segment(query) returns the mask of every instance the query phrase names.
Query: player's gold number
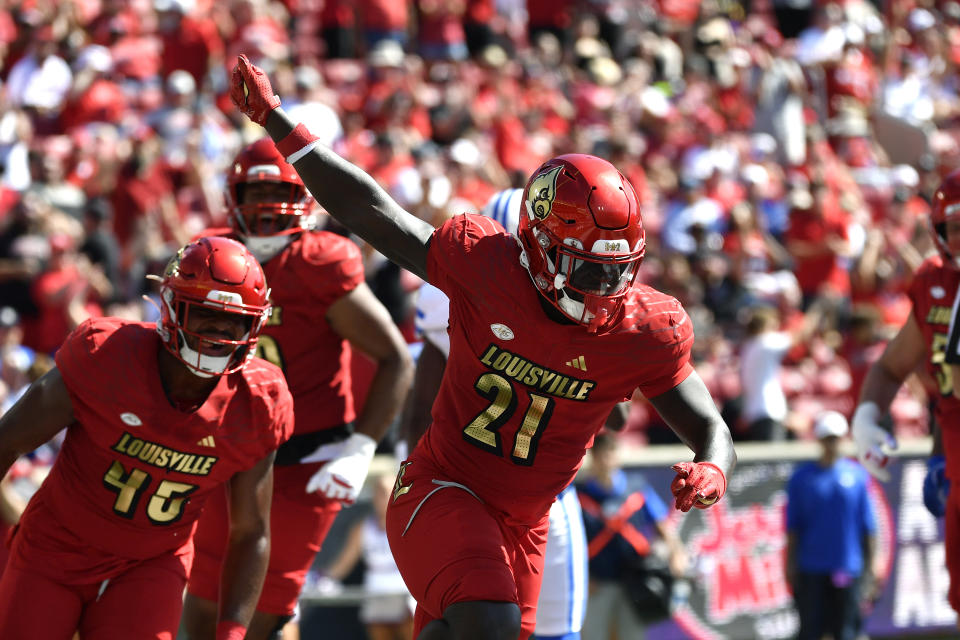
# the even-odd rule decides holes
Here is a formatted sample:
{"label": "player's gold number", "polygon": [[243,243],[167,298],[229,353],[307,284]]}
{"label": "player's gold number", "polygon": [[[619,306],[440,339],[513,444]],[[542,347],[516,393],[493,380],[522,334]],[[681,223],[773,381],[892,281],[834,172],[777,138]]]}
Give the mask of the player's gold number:
{"label": "player's gold number", "polygon": [[952,375],[951,368],[945,361],[945,351],[948,339],[947,335],[936,333],[933,337],[931,348],[931,363],[938,366],[936,373],[937,384],[941,395],[952,395],[953,391]]}
{"label": "player's gold number", "polygon": [[[103,478],[104,485],[117,494],[113,509],[116,514],[131,520],[140,499],[150,483],[151,476],[143,470],[135,468],[127,472],[119,461],[114,461]],[[147,503],[147,516],[153,524],[164,525],[177,521],[182,517],[186,501],[189,495],[198,488],[194,485],[164,480],[159,485]]]}
{"label": "player's gold number", "polygon": [[281,350],[277,341],[272,337],[267,335],[261,334],[258,338],[255,355],[271,363],[284,370],[284,362]]}
{"label": "player's gold number", "polygon": [[[505,377],[489,372],[480,376],[475,385],[475,389],[483,396],[490,400],[490,404],[473,419],[463,430],[463,437],[472,444],[497,455],[502,455],[500,429],[511,418],[517,407],[517,398],[512,384]],[[513,443],[511,458],[516,464],[528,466],[533,463],[539,438],[552,413],[553,399],[528,392],[530,400]]]}

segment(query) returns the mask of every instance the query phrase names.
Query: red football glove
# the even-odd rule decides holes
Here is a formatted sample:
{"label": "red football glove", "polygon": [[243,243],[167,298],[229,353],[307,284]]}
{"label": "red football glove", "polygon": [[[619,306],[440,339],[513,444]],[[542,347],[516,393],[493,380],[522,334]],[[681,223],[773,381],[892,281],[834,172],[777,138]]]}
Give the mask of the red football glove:
{"label": "red football glove", "polygon": [[249,62],[245,55],[241,54],[232,72],[232,78],[230,90],[230,98],[240,111],[256,123],[264,127],[269,113],[281,104],[280,98],[274,94],[269,78],[261,69]]}
{"label": "red football glove", "polygon": [[680,462],[671,467],[677,474],[671,485],[671,490],[675,498],[676,508],[683,512],[687,512],[693,507],[703,509],[707,508],[716,502],[724,495],[726,487],[726,478],[718,466],[708,462]]}

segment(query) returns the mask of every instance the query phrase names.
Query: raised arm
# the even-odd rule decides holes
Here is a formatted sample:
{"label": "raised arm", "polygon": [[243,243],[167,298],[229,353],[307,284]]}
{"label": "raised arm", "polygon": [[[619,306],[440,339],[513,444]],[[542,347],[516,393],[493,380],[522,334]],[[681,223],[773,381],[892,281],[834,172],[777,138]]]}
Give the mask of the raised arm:
{"label": "raised arm", "polygon": [[293,165],[318,203],[341,224],[365,240],[389,259],[426,280],[426,254],[433,227],[405,210],[383,190],[373,178],[317,141],[304,126],[293,123],[280,107],[280,100],[274,94],[268,77],[241,54],[232,74],[231,98],[236,106],[252,120],[265,128],[287,160]]}

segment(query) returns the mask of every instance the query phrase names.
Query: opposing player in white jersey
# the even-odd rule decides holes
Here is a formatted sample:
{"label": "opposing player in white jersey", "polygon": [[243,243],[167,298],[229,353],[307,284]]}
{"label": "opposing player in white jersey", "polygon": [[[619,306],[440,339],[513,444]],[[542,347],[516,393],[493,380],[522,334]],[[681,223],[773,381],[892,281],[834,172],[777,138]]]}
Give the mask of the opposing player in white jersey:
{"label": "opposing player in white jersey", "polygon": [[[587,545],[581,510],[576,490],[571,484],[558,495],[549,512],[549,531],[545,553],[544,572],[537,608],[537,616],[534,636],[535,640],[579,640],[586,607],[588,570]],[[430,422],[430,409],[439,386],[450,347],[448,332],[449,302],[445,294],[426,282],[419,290],[415,324],[423,339],[423,349],[418,360],[411,404],[407,408],[405,424],[407,441],[411,449]],[[482,213],[498,222],[510,233],[517,234],[523,189],[511,189],[499,192],[490,199]],[[616,412],[607,426],[622,427],[623,416]]]}

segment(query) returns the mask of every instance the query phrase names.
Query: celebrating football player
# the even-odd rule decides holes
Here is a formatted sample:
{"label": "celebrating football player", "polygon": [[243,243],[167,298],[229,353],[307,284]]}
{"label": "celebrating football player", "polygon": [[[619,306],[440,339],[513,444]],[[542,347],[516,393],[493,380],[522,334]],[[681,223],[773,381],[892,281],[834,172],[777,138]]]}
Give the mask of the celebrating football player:
{"label": "celebrating football player", "polygon": [[[537,613],[535,632],[536,640],[579,640],[586,610],[588,573],[587,543],[582,512],[575,487],[571,483],[558,496],[549,509],[549,527],[545,549],[542,583],[536,606]],[[404,416],[404,435],[407,443],[415,445],[430,423],[430,411],[439,389],[450,347],[448,332],[449,302],[443,292],[429,284],[423,284],[419,290],[416,317],[417,327],[423,337],[423,347],[417,363],[413,387]],[[510,233],[516,234],[522,203],[523,189],[507,189],[492,196],[481,213],[498,222]],[[607,428],[620,429],[625,422],[627,406],[624,402],[616,407],[606,422]]]}
{"label": "celebrating football player", "polygon": [[706,388],[688,361],[693,337],[690,319],[676,300],[635,281],[645,245],[637,195],[628,181],[608,162],[589,155],[564,155],[546,162],[528,179],[517,239],[486,216],[457,215],[436,229],[401,208],[372,178],[319,143],[302,124],[295,126],[282,110],[266,75],[241,55],[233,73],[231,99],[253,121],[265,126],[279,150],[330,214],[393,261],[439,287],[450,300],[450,354],[428,429],[399,471],[387,516],[388,537],[401,574],[418,603],[414,626],[420,640],[451,638],[526,639],[533,633],[550,504],[574,476],[593,437],[615,405],[639,388],[694,453],[694,460],[676,464],[672,488],[677,509],[708,508],[723,496],[735,458],[731,437]]}
{"label": "celebrating football player", "polygon": [[[359,247],[349,239],[330,232],[310,230],[314,202],[296,171],[282,157],[271,140],[265,137],[240,151],[227,178],[231,229],[213,230],[209,233],[227,233],[243,242],[261,262],[271,286],[272,315],[259,339],[258,354],[282,368],[295,401],[295,428],[293,437],[279,448],[275,464],[270,564],[256,613],[247,635],[248,640],[278,639],[294,611],[309,568],[342,505],[357,500],[377,444],[402,404],[414,368],[404,340],[385,309],[365,283]],[[225,498],[211,499],[200,521],[196,538],[197,551],[188,587],[183,624],[189,638],[209,638],[216,623],[219,582],[229,519]],[[358,417],[354,408],[350,374],[351,346],[370,356],[377,365],[366,403]]]}
{"label": "celebrating football player", "polygon": [[10,559],[0,581],[0,637],[70,640],[76,630],[84,640],[174,638],[193,552],[192,533],[207,498],[227,490],[230,514],[220,613],[209,638],[241,640],[254,611],[268,563],[272,470],[276,449],[293,432],[293,401],[280,369],[254,356],[258,337],[269,315],[268,287],[261,266],[242,244],[225,238],[205,238],[183,247],[167,266],[160,283],[161,315],[156,326],[108,317],[81,323],[57,352],[55,368],[38,380],[0,421],[0,477],[14,461],[66,428],[66,438],[49,475],[29,503],[13,535]]}
{"label": "celebrating football player", "polygon": [[914,276],[909,292],[913,307],[909,317],[878,359],[868,371],[852,421],[852,433],[861,463],[875,476],[883,481],[889,478],[888,464],[890,451],[896,448],[897,441],[882,420],[907,376],[922,365],[937,385],[935,396],[935,422],[938,427],[923,489],[924,504],[934,516],[946,516],[946,559],[951,581],[948,597],[952,607],[960,613],[960,505],[955,494],[949,491],[950,479],[957,477],[959,439],[960,401],[953,393],[960,374],[949,362],[960,362],[956,347],[957,336],[948,348],[951,318],[957,306],[957,291],[960,284],[960,171],[946,177],[934,195],[930,219],[931,228],[938,254],[927,259]]}

